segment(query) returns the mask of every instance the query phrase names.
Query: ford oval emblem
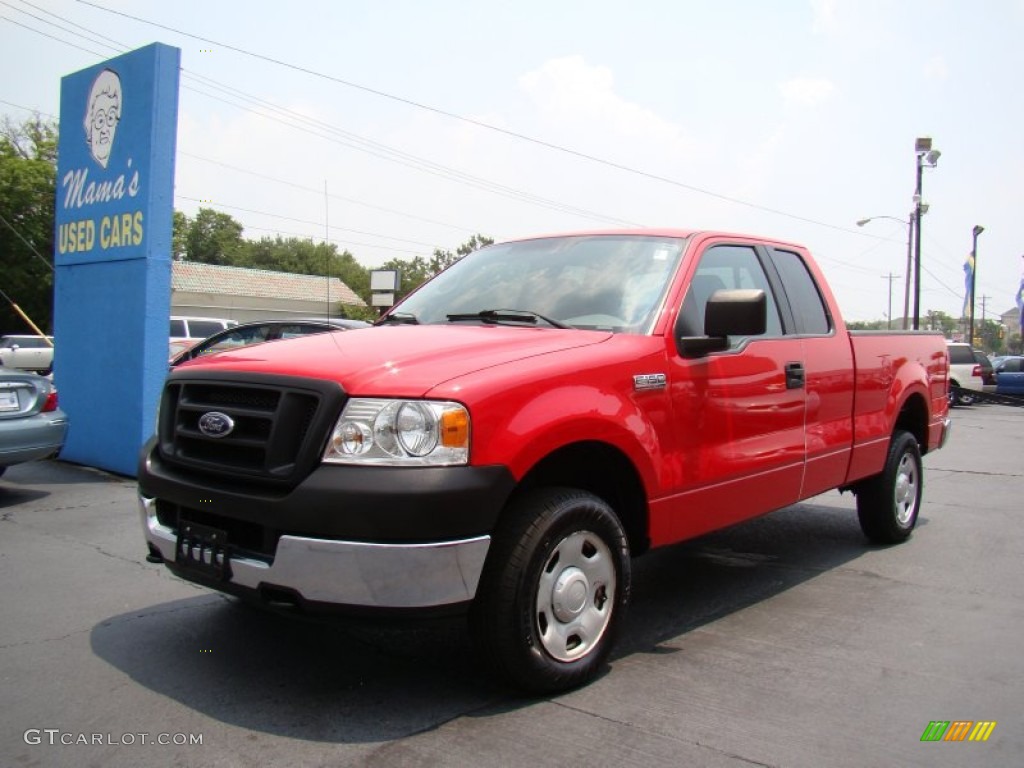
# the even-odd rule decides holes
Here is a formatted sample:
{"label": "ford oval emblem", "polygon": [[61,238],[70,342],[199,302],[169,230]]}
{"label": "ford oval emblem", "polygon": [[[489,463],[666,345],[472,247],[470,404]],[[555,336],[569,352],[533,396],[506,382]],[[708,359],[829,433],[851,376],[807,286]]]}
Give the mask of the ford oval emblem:
{"label": "ford oval emblem", "polygon": [[204,414],[199,418],[198,425],[200,431],[204,435],[211,438],[221,438],[225,437],[231,433],[235,426],[234,420],[229,416],[220,412],[212,411]]}

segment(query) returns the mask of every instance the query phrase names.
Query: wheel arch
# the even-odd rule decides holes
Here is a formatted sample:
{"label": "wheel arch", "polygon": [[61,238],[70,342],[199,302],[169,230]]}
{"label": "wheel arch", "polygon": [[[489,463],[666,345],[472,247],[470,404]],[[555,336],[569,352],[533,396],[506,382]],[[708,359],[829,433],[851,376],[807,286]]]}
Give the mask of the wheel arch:
{"label": "wheel arch", "polygon": [[509,505],[519,496],[537,488],[552,487],[565,487],[588,491],[602,499],[614,510],[627,534],[631,553],[637,555],[649,549],[649,512],[646,492],[639,472],[626,455],[615,446],[600,441],[588,440],[564,445],[542,458],[523,476],[509,500]]}
{"label": "wheel arch", "polygon": [[907,431],[915,437],[921,449],[922,455],[927,452],[928,440],[928,407],[924,396],[917,391],[908,396],[901,406],[894,423],[893,434],[902,431]]}

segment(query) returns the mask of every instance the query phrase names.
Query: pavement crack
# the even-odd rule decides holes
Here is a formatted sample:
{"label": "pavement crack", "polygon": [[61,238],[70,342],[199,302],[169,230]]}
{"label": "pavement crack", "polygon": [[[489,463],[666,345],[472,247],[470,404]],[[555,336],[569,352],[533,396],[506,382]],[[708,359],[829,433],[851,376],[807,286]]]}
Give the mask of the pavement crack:
{"label": "pavement crack", "polygon": [[79,629],[59,636],[40,638],[10,643],[0,644],[0,650],[5,650],[44,643],[59,642],[65,640],[92,630],[92,627],[85,629]]}
{"label": "pavement crack", "polygon": [[1002,472],[957,469],[938,467],[930,467],[928,471],[935,472],[943,472],[951,474],[961,474],[974,476],[1019,478],[1024,476],[1022,473]]}
{"label": "pavement crack", "polygon": [[766,763],[707,744],[698,740],[694,741],[679,738],[671,734],[648,728],[641,727],[629,721],[606,716],[599,713],[573,706],[562,701],[550,700],[551,704],[579,714],[597,719],[616,725],[634,729],[646,734],[655,735],[680,743],[689,744],[700,748],[709,750],[717,754],[755,766],[760,766],[764,768],[778,768],[773,764]]}
{"label": "pavement crack", "polygon": [[[48,537],[65,543],[82,546],[93,550],[99,554],[121,562],[128,563],[147,570],[147,564],[141,560],[128,557],[105,550],[99,545],[50,531],[23,521],[14,519],[11,513],[4,513],[0,519],[0,521],[13,523],[28,529],[42,536]],[[70,509],[73,507],[66,507],[61,509]]]}

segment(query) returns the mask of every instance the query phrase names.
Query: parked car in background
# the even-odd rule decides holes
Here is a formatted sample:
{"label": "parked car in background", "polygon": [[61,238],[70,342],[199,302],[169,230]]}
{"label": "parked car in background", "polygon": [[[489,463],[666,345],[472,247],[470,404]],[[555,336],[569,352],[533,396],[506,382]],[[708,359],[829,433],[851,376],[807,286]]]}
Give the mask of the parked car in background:
{"label": "parked car in background", "polygon": [[0,476],[11,465],[48,457],[57,453],[63,445],[68,422],[67,416],[58,407],[57,391],[49,379],[35,374],[0,367]]}
{"label": "parked car in background", "polygon": [[950,401],[951,405],[971,405],[978,399],[974,393],[994,393],[996,389],[991,363],[983,353],[975,350],[967,343],[955,342],[947,342],[947,350],[949,355]]}
{"label": "parked car in background", "polygon": [[53,361],[53,338],[34,335],[7,335],[0,338],[0,366],[13,369],[32,371],[45,375],[51,373]]}
{"label": "parked car in background", "polygon": [[198,342],[218,332],[237,325],[236,321],[227,319],[203,317],[171,316],[169,329],[170,345],[170,354],[172,358],[181,352],[191,347]]}
{"label": "parked car in background", "polygon": [[1024,356],[1005,356],[995,359],[994,368],[996,383],[996,393],[1002,395],[1024,395]]}
{"label": "parked car in background", "polygon": [[974,350],[974,355],[977,363],[981,368],[982,383],[984,392],[993,392],[996,385],[996,382],[993,363],[989,356],[979,350]]}
{"label": "parked car in background", "polygon": [[258,321],[236,325],[230,328],[217,332],[187,349],[172,356],[170,363],[172,367],[193,359],[217,352],[234,349],[248,345],[332,331],[371,327],[369,323],[363,321],[334,318],[330,319],[297,319]]}

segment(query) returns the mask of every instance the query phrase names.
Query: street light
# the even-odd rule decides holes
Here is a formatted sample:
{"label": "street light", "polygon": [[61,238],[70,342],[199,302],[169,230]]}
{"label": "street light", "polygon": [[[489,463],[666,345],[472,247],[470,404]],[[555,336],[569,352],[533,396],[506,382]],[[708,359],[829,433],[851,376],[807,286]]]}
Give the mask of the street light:
{"label": "street light", "polygon": [[969,336],[969,343],[974,347],[975,304],[975,288],[977,277],[977,244],[978,236],[984,231],[984,227],[980,225],[975,225],[972,232],[973,236],[972,245],[972,270],[970,292]]}
{"label": "street light", "polygon": [[914,305],[913,326],[914,330],[918,330],[920,325],[920,295],[921,281],[920,277],[921,267],[921,216],[923,212],[922,195],[923,166],[935,167],[941,153],[937,150],[932,149],[932,139],[927,137],[916,138],[915,144],[916,164],[916,184],[914,197],[916,233],[914,255]]}
{"label": "street light", "polygon": [[[856,222],[857,226],[862,227],[875,219],[887,219],[899,222],[908,228],[907,245],[907,260],[905,274],[905,283],[902,328],[906,331],[909,312],[909,304],[913,231],[913,222],[917,212],[912,210],[909,215],[909,222],[897,217],[882,215],[865,218]],[[924,204],[920,206],[922,215],[927,211],[928,205]],[[890,307],[890,324],[891,322],[891,305]],[[890,284],[890,296],[891,294],[891,282]]]}

